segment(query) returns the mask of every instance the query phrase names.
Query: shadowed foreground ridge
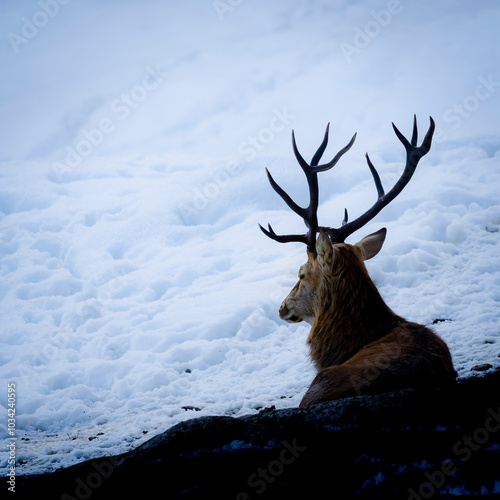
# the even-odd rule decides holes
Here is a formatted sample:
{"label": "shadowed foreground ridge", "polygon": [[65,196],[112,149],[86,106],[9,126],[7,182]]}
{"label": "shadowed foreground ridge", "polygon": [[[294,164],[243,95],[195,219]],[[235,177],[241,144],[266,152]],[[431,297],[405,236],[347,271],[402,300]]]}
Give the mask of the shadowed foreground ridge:
{"label": "shadowed foreground ridge", "polygon": [[362,498],[465,498],[482,491],[482,498],[500,498],[500,370],[490,374],[461,381],[455,387],[425,390],[412,389],[372,396],[363,396],[328,402],[304,409],[265,410],[256,415],[237,418],[217,416],[196,418],[176,425],[130,452],[118,456],[93,460],[46,475],[17,477],[15,498],[36,498],[42,492],[54,499],[165,498],[195,499],[215,496],[220,499],[283,498],[321,498],[325,491],[331,492],[331,498],[348,498],[356,495]]}

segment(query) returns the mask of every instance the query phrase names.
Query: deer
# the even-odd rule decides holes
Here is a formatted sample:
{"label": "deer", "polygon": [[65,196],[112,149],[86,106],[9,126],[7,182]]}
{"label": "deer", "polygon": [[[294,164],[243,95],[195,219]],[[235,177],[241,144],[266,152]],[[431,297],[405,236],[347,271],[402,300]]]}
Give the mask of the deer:
{"label": "deer", "polygon": [[323,140],[308,164],[300,154],[292,130],[292,144],[294,155],[305,175],[309,189],[309,206],[299,206],[276,182],[266,167],[267,177],[272,187],[294,213],[301,216],[307,228],[306,234],[277,235],[269,223],[267,229],[258,224],[265,235],[280,243],[297,242],[307,244],[307,262],[299,268],[299,280],[282,303],[279,310],[280,319],[290,323],[306,322],[312,325],[307,340],[310,350],[310,356],[317,373],[298,407],[306,407],[342,398],[391,392],[409,388],[449,386],[457,380],[448,346],[435,332],[426,326],[408,321],[394,313],[384,301],[376,286],[369,276],[364,262],[378,254],[385,240],[387,231],[384,227],[353,244],[345,243],[345,239],[364,226],[401,193],[412,177],[421,158],[429,152],[435,127],[434,120],[430,116],[430,125],[421,145],[417,147],[418,135],[416,114],[413,121],[413,133],[410,141],[392,124],[395,134],[406,149],[406,163],[400,178],[386,194],[376,169],[367,154],[365,155],[378,195],[374,205],[354,220],[349,221],[346,208],[340,228],[319,226],[317,213],[319,201],[318,173],[332,169],[355,142],[356,133],[329,163],[319,164],[328,143],[330,123],[327,125]]}

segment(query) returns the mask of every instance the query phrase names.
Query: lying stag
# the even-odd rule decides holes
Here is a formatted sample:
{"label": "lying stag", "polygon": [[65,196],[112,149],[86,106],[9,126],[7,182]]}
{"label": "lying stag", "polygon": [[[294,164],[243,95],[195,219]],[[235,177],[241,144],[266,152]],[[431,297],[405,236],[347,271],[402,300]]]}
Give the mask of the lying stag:
{"label": "lying stag", "polygon": [[302,208],[278,185],[266,168],[271,185],[293,211],[302,217],[308,229],[305,235],[277,235],[269,224],[269,230],[260,227],[267,236],[278,242],[301,242],[307,245],[308,261],[299,269],[299,280],[280,307],[280,317],[290,323],[305,321],[312,325],[307,342],[310,346],[310,354],[318,373],[299,405],[305,407],[325,401],[363,394],[372,394],[419,386],[444,385],[454,382],[456,376],[448,346],[434,332],[424,326],[410,322],[398,316],[386,305],[368,274],[363,261],[372,258],[380,251],[386,235],[385,228],[367,236],[355,245],[344,243],[345,239],[373,218],[402,191],[411,178],[419,161],[430,149],[435,126],[431,117],[429,129],[421,146],[417,148],[417,125],[415,117],[411,144],[393,124],[395,133],[406,149],[406,163],[402,176],[388,193],[384,192],[378,173],[366,154],[366,159],[378,192],[378,199],[370,209],[350,223],[346,209],[341,228],[319,227],[317,215],[319,192],[317,174],[332,168],[351,147],[357,134],[329,163],[318,165],[328,142],[329,125],[322,142],[309,165],[303,158],[297,148],[293,131],[292,140],[294,153],[307,178],[310,196],[309,207]]}

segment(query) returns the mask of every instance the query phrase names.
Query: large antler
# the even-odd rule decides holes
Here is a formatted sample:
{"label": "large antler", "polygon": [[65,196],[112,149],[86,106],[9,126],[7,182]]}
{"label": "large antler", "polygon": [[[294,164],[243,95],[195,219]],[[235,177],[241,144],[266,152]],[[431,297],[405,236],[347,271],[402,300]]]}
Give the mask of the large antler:
{"label": "large antler", "polygon": [[[309,251],[316,255],[316,234],[319,230],[317,215],[319,199],[319,191],[317,173],[328,170],[334,166],[342,156],[350,149],[356,137],[356,133],[347,145],[339,151],[332,161],[323,165],[318,164],[326,148],[328,141],[329,125],[328,123],[323,141],[313,157],[310,166],[303,158],[298,151],[294,135],[292,131],[292,142],[295,155],[306,176],[309,187],[310,197],[309,207],[303,208],[296,204],[286,192],[276,183],[267,169],[268,180],[273,188],[283,199],[292,210],[303,218],[309,231],[304,235],[277,235],[269,224],[267,230],[259,225],[261,229],[266,235],[274,240],[282,243],[291,242],[301,242],[306,244]],[[348,222],[348,215],[346,208],[341,228],[323,227],[333,242],[344,242],[347,237],[359,229],[372,219],[401,192],[408,183],[413,175],[419,161],[430,149],[435,126],[434,120],[430,116],[430,125],[421,146],[417,147],[418,133],[416,115],[414,121],[411,143],[405,138],[393,123],[395,133],[406,149],[406,165],[400,178],[389,192],[385,193],[379,176],[367,153],[366,155],[367,163],[374,180],[378,195],[378,199],[372,207],[352,222]]]}
{"label": "large antler", "polygon": [[378,199],[370,209],[353,221],[348,223],[347,209],[341,228],[324,228],[333,242],[343,242],[351,234],[359,229],[372,219],[401,192],[408,183],[413,175],[419,161],[430,149],[435,126],[434,120],[430,116],[430,125],[421,146],[417,148],[418,133],[416,115],[414,115],[413,133],[412,134],[411,143],[407,140],[393,123],[395,133],[406,149],[406,164],[403,172],[400,178],[389,192],[385,194],[380,178],[367,153],[366,156],[367,162],[375,183],[378,195]]}
{"label": "large antler", "polygon": [[307,233],[303,235],[277,235],[268,223],[268,231],[259,225],[262,231],[269,237],[274,240],[282,243],[291,242],[301,242],[306,244],[309,252],[316,254],[316,234],[319,229],[317,216],[317,212],[319,200],[319,188],[318,184],[317,173],[331,169],[339,160],[352,146],[356,137],[355,133],[349,143],[342,149],[338,153],[330,162],[322,165],[318,165],[328,143],[329,125],[328,123],[323,141],[314,155],[310,165],[306,162],[297,149],[294,133],[292,130],[292,142],[294,153],[298,161],[306,176],[309,188],[310,200],[308,207],[303,208],[294,202],[291,198],[274,180],[270,173],[266,168],[267,175],[270,183],[273,188],[282,198],[293,211],[302,217],[308,229]]}

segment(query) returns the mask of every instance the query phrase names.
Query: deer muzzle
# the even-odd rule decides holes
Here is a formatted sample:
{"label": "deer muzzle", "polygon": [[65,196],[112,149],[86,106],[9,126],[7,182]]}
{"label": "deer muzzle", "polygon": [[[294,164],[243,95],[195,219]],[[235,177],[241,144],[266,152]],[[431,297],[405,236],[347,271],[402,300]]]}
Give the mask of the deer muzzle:
{"label": "deer muzzle", "polygon": [[279,315],[281,319],[286,321],[290,323],[294,323],[301,322],[302,318],[299,317],[294,314],[293,310],[289,310],[289,309],[286,304],[286,302],[283,302],[279,310]]}

